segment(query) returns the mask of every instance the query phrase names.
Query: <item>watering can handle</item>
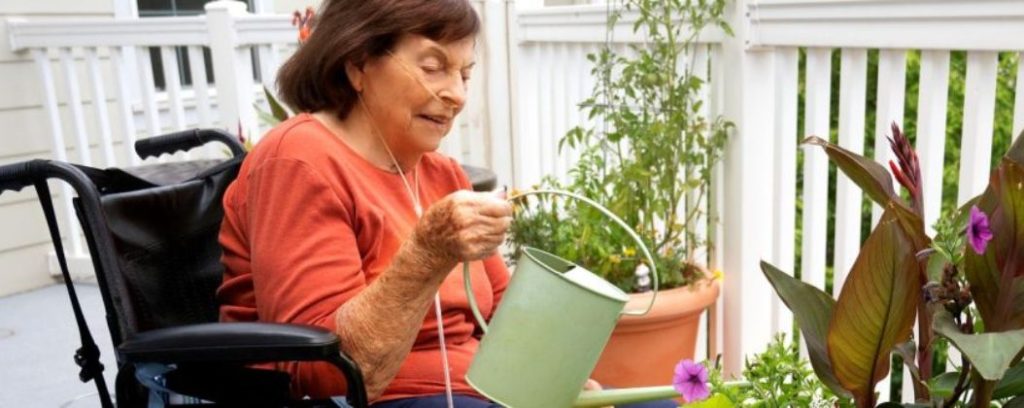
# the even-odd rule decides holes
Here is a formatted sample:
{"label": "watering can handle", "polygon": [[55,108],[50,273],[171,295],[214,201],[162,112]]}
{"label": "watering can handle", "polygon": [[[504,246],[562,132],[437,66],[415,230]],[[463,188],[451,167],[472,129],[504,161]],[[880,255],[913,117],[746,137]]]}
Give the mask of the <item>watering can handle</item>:
{"label": "watering can handle", "polygon": [[[643,315],[648,313],[654,304],[659,286],[659,281],[656,264],[651,253],[642,240],[631,227],[609,210],[601,205],[583,196],[568,192],[552,190],[536,190],[509,197],[507,201],[514,201],[532,195],[552,195],[568,197],[584,203],[597,210],[624,229],[629,236],[635,241],[646,259],[651,271],[653,282],[652,288],[653,292],[649,303],[643,311],[622,311],[623,315]],[[465,289],[471,310],[482,330],[487,333],[487,326],[485,320],[480,311],[472,292],[469,263],[464,261],[463,269]]]}

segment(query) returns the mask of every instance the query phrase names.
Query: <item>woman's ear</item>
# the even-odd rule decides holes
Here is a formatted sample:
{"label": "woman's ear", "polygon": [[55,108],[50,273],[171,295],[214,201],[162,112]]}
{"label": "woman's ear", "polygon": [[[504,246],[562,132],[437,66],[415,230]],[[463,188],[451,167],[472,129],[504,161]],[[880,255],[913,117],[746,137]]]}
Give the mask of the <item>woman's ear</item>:
{"label": "woman's ear", "polygon": [[362,93],[364,88],[364,72],[362,68],[357,66],[350,61],[345,63],[345,71],[351,85],[357,93]]}

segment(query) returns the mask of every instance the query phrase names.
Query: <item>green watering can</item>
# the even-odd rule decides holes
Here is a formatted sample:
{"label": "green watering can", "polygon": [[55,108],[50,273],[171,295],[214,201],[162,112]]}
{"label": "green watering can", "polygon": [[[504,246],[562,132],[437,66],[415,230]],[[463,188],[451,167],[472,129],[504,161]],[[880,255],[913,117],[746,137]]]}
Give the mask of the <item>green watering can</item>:
{"label": "green watering can", "polygon": [[582,267],[552,254],[533,248],[525,248],[517,263],[517,268],[489,325],[485,321],[472,294],[468,264],[464,268],[464,280],[471,309],[485,335],[466,376],[469,385],[492,401],[511,408],[549,408],[594,407],[671,398],[680,396],[671,386],[593,391],[580,391],[594,368],[621,315],[644,315],[652,308],[658,288],[658,275],[653,257],[642,241],[628,225],[604,207],[582,196],[561,191],[539,190],[509,198],[515,200],[531,195],[548,194],[569,197],[590,205],[626,230],[637,243],[652,270],[654,295],[646,309],[641,311],[623,311],[629,296],[615,286]]}

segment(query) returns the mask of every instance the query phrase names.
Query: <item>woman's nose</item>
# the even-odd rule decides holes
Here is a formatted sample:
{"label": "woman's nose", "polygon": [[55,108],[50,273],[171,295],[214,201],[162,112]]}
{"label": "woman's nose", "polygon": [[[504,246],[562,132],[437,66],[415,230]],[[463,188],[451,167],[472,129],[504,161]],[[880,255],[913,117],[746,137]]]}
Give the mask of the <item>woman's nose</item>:
{"label": "woman's nose", "polygon": [[443,102],[453,108],[456,112],[461,111],[466,102],[467,95],[465,82],[459,74],[453,77],[455,78],[449,77],[444,86],[439,90],[438,95]]}

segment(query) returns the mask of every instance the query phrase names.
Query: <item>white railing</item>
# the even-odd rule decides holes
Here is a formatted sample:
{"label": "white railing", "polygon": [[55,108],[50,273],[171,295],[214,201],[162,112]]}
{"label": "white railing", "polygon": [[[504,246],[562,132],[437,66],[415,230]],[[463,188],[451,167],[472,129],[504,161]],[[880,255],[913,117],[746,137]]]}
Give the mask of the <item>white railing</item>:
{"label": "white railing", "polygon": [[[278,68],[297,46],[297,29],[291,25],[291,15],[255,15],[247,13],[244,4],[232,0],[207,3],[205,16],[132,19],[8,20],[9,40],[14,51],[31,54],[38,69],[49,127],[53,159],[68,160],[68,150],[75,152],[72,162],[103,167],[138,165],[140,161],[132,149],[136,139],[194,127],[217,127],[235,134],[240,126],[246,136],[256,140],[268,127],[258,119],[255,104],[264,105],[263,86],[275,91],[274,81]],[[511,113],[508,93],[507,2],[492,0],[474,0],[474,5],[487,24],[477,49],[480,61],[471,91],[470,101],[442,146],[442,151],[465,162],[494,169],[503,183],[511,183],[511,161],[503,152],[511,150]],[[74,269],[91,270],[79,233],[69,233]],[[159,49],[164,81],[164,89],[157,89],[149,49]],[[220,147],[213,148],[160,160],[175,160],[222,155]],[[63,194],[65,219],[74,219],[69,194]],[[192,77],[192,86],[181,84],[181,73]],[[207,78],[207,66],[212,67],[213,78]]]}
{"label": "white railing", "polygon": [[[720,215],[721,224],[708,235],[719,250],[708,261],[726,272],[720,324],[712,326],[710,352],[722,351],[727,373],[739,373],[745,356],[762,350],[774,332],[788,332],[794,318],[771,291],[757,264],[762,258],[790,272],[800,269],[803,280],[825,289],[827,268],[835,269],[833,293],[838,293],[865,237],[861,233],[861,191],[843,175],[838,178],[834,205],[835,235],[828,238],[829,196],[828,159],[820,149],[801,149],[797,143],[808,135],[830,136],[832,109],[838,109],[838,143],[851,151],[864,152],[867,132],[873,132],[875,159],[886,164],[891,156],[886,138],[891,121],[903,126],[908,51],[921,51],[916,140],[924,176],[926,224],[931,225],[937,219],[941,202],[951,50],[967,51],[966,86],[962,135],[952,135],[961,147],[961,161],[952,164],[959,175],[958,204],[984,190],[991,162],[998,51],[1024,52],[1024,2],[1005,0],[964,2],[945,0],[795,0],[763,1],[741,0],[732,5],[729,21],[736,35],[728,38],[712,32],[705,36],[710,52],[696,58],[711,58],[708,114],[721,114],[738,125],[729,143],[710,211]],[[577,6],[518,11],[517,107],[516,181],[526,187],[545,175],[562,175],[572,162],[571,154],[557,154],[557,140],[572,126],[590,124],[574,106],[591,92],[590,64],[582,58],[606,42],[605,6]],[[867,123],[868,50],[879,50],[875,123]],[[1024,66],[1019,64],[1017,75],[1013,135],[1024,129]],[[614,30],[614,48],[624,50],[622,44],[641,41],[624,21]],[[832,106],[832,52],[840,52],[838,106]],[[802,173],[802,240],[797,241],[797,183]],[[903,400],[911,401],[911,381],[904,381]],[[799,109],[804,109],[803,134],[797,134]],[[801,78],[805,85],[803,107],[798,105]],[[834,260],[829,265],[826,254],[832,237]],[[889,381],[883,381],[880,391],[887,398]],[[797,169],[798,153],[803,152],[803,169]],[[802,255],[800,266],[795,259],[798,245]],[[880,209],[875,205],[872,218],[877,221]]]}

